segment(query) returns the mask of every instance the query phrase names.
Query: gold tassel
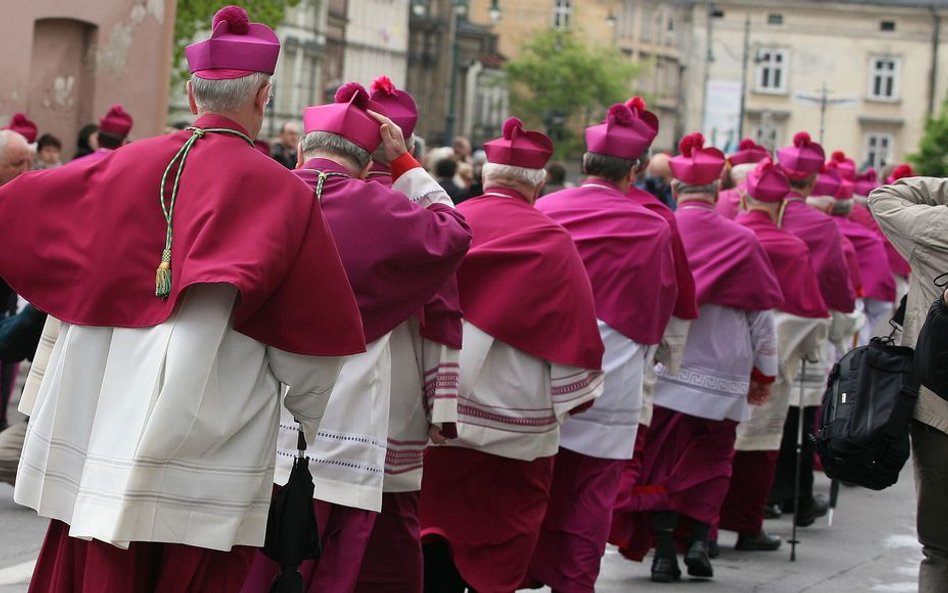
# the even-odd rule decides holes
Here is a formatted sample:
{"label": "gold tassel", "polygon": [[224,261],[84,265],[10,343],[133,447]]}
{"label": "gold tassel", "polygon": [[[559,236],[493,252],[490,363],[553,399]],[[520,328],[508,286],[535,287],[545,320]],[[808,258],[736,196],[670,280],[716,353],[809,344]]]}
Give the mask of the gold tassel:
{"label": "gold tassel", "polygon": [[171,292],[171,272],[170,253],[166,250],[156,271],[156,288],[155,295],[160,298],[165,299],[169,297]]}

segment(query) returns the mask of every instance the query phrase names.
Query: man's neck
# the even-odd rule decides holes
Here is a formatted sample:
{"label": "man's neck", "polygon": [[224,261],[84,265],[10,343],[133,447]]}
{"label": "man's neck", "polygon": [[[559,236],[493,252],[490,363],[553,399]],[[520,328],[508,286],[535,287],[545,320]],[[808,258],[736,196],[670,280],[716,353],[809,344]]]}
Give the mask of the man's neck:
{"label": "man's neck", "polygon": [[244,112],[220,112],[202,111],[197,114],[198,117],[207,116],[215,116],[227,118],[237,124],[244,129],[251,138],[255,140],[260,130],[254,131],[254,119]]}
{"label": "man's neck", "polygon": [[304,162],[319,158],[331,161],[345,168],[352,176],[357,177],[361,174],[362,170],[354,160],[343,156],[319,151],[315,151],[304,155]]}
{"label": "man's neck", "polygon": [[768,206],[758,205],[748,205],[747,209],[749,213],[756,211],[764,213],[770,218],[770,220],[776,224],[778,215],[778,210]]}
{"label": "man's neck", "polygon": [[630,181],[626,178],[620,181],[610,180],[600,176],[590,175],[585,180],[610,185],[617,187],[623,194],[628,192],[631,187]]}

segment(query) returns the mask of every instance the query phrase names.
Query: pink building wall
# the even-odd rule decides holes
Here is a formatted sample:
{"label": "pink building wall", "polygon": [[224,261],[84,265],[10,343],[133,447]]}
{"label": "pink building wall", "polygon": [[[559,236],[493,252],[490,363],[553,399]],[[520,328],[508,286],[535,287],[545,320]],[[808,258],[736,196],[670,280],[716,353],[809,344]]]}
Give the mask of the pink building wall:
{"label": "pink building wall", "polygon": [[73,153],[78,129],[88,123],[96,123],[113,103],[120,102],[135,119],[131,139],[148,137],[164,132],[167,116],[176,0],[31,0],[27,2],[7,2],[0,16],[0,55],[5,56],[0,62],[0,125],[5,125],[14,112],[23,111],[37,123],[40,133],[51,133],[63,140],[65,157]]}

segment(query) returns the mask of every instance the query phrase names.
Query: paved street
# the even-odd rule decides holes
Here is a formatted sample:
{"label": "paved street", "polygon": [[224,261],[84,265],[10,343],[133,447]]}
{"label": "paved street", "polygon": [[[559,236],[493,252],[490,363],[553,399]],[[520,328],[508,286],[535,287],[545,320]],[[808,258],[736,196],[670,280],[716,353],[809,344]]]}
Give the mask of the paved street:
{"label": "paved street", "polygon": [[[911,467],[903,470],[900,483],[882,493],[844,487],[832,529],[822,520],[812,527],[802,530],[797,562],[789,563],[789,548],[773,553],[740,553],[733,550],[734,534],[722,534],[722,556],[715,561],[716,579],[710,582],[684,581],[675,585],[652,584],[648,579],[649,563],[637,564],[626,561],[612,550],[608,550],[597,593],[667,591],[671,590],[740,593],[847,593],[852,592],[901,593],[914,591],[920,552],[914,534],[914,496]],[[25,593],[33,564],[45,531],[45,523],[30,511],[17,507],[12,500],[12,487],[0,483],[0,593]],[[790,520],[782,519],[768,522],[767,529],[789,539]],[[817,487],[827,493],[828,482],[821,478]]]}

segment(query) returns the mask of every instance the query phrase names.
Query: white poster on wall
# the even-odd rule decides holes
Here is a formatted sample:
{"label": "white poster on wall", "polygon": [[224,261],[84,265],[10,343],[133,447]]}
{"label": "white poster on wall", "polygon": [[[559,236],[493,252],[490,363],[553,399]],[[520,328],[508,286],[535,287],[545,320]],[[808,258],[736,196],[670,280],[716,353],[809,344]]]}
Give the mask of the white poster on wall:
{"label": "white poster on wall", "polygon": [[737,149],[740,139],[738,134],[742,85],[739,81],[721,80],[710,80],[707,82],[706,101],[702,130],[706,140],[706,145],[712,145],[727,153]]}

